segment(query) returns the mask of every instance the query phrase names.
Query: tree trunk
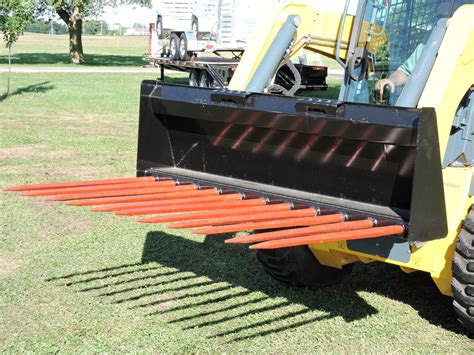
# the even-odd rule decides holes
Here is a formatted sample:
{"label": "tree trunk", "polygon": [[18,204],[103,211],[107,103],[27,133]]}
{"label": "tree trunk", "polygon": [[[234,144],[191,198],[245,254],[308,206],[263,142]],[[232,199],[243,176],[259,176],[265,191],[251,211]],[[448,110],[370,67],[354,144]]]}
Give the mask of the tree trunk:
{"label": "tree trunk", "polygon": [[69,44],[70,62],[74,64],[80,64],[84,62],[85,58],[83,53],[82,38],[82,24],[81,9],[76,5],[71,12],[66,11],[63,7],[57,8],[56,7],[56,11],[62,20],[64,21],[68,28],[69,36]]}
{"label": "tree trunk", "polygon": [[9,68],[7,82],[7,87],[6,96],[9,96],[10,92],[10,88],[11,72],[11,46],[12,45],[8,46],[8,62]]}
{"label": "tree trunk", "polygon": [[85,60],[83,52],[82,39],[82,19],[75,19],[71,18],[71,20],[68,26],[69,36],[69,42],[70,62],[74,64],[79,64],[84,63]]}

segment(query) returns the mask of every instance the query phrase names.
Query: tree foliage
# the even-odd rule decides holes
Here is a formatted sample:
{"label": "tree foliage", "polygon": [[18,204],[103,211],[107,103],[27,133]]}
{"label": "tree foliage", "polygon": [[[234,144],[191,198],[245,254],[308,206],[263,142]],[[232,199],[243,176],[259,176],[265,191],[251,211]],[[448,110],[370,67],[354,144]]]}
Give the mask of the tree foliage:
{"label": "tree foliage", "polygon": [[0,27],[6,47],[10,49],[13,44],[17,41],[20,36],[26,29],[32,20],[32,16],[34,11],[35,5],[32,1],[24,0],[0,0]]}
{"label": "tree foliage", "polygon": [[5,44],[8,49],[8,56],[9,72],[7,82],[7,87],[6,96],[8,96],[10,92],[11,66],[11,49],[13,44],[17,41],[19,37],[26,29],[31,22],[35,4],[30,0],[0,0],[0,29],[2,33]]}

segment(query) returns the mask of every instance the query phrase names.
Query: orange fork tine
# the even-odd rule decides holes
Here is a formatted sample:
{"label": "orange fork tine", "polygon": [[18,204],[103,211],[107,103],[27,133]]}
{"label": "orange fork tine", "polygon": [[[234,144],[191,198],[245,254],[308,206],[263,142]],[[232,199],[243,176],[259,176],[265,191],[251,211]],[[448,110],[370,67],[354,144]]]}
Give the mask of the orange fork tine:
{"label": "orange fork tine", "polygon": [[54,183],[48,184],[37,184],[8,187],[3,190],[8,191],[28,191],[46,189],[62,188],[71,187],[89,186],[104,185],[109,185],[127,183],[143,181],[156,181],[155,177],[151,176],[147,176],[145,177],[121,178],[102,180],[81,181],[75,182]]}
{"label": "orange fork tine", "polygon": [[234,215],[240,215],[244,213],[279,211],[286,211],[291,209],[291,205],[288,203],[279,203],[277,204],[273,204],[261,206],[249,207],[241,208],[237,208],[229,210],[221,210],[200,212],[188,213],[182,213],[162,216],[158,216],[141,219],[138,220],[138,222],[143,223],[162,223],[204,219],[209,218],[224,217]]}
{"label": "orange fork tine", "polygon": [[46,189],[23,192],[22,195],[27,196],[39,196],[58,195],[80,193],[89,193],[101,191],[108,191],[129,189],[133,188],[150,187],[155,187],[174,186],[177,184],[173,181],[170,180],[166,181],[147,181],[136,183],[129,183],[106,185],[91,186],[79,187],[61,188],[53,189]]}
{"label": "orange fork tine", "polygon": [[274,212],[263,212],[250,214],[245,212],[239,215],[217,218],[211,218],[194,221],[189,221],[173,224],[167,227],[175,229],[191,228],[207,226],[215,226],[227,224],[231,224],[248,222],[249,223],[253,222],[273,220],[277,218],[284,219],[294,217],[311,217],[317,214],[316,210],[313,208],[308,208],[304,209]]}
{"label": "orange fork tine", "polygon": [[252,199],[231,201],[227,201],[202,203],[186,204],[174,206],[168,206],[156,207],[147,212],[150,214],[175,213],[182,212],[191,212],[207,210],[217,210],[238,208],[254,206],[262,206],[266,204],[266,199],[262,198],[254,198]]}
{"label": "orange fork tine", "polygon": [[170,193],[162,194],[154,199],[153,200],[138,202],[124,203],[108,205],[94,208],[92,211],[97,212],[117,212],[127,210],[138,209],[161,206],[170,204],[189,203],[204,201],[210,201],[218,199],[218,195],[222,199],[226,200],[229,199],[235,199],[235,195],[231,194],[220,195],[218,190],[213,188],[213,189],[200,190],[177,194],[175,193]]}
{"label": "orange fork tine", "polygon": [[242,201],[242,195],[238,193],[233,194],[213,196],[213,198],[206,201],[204,198],[192,201],[191,202],[187,201],[176,203],[172,203],[176,200],[171,201],[171,203],[166,201],[160,205],[141,208],[136,208],[119,211],[114,213],[121,216],[140,216],[150,214],[155,214],[156,208],[178,207],[184,205],[189,205],[200,204],[204,206],[208,204],[218,203],[233,202],[238,202]]}
{"label": "orange fork tine", "polygon": [[86,206],[115,205],[127,203],[150,201],[155,201],[163,199],[169,199],[203,195],[204,196],[215,194],[214,189],[209,189],[191,190],[187,189],[176,189],[176,191],[161,192],[139,195],[134,195],[111,197],[93,198],[81,200],[74,200],[67,202],[68,205],[75,206]]}
{"label": "orange fork tine", "polygon": [[74,200],[95,198],[102,197],[109,197],[128,196],[148,194],[155,193],[162,193],[180,191],[187,191],[196,189],[196,185],[183,185],[181,186],[152,187],[150,187],[129,189],[113,191],[100,191],[92,193],[83,193],[63,195],[56,196],[50,197],[45,200],[50,201],[65,201]]}
{"label": "orange fork tine", "polygon": [[220,195],[201,197],[187,198],[174,200],[162,201],[154,202],[154,204],[147,207],[125,208],[113,211],[118,215],[125,215],[129,216],[142,215],[153,214],[154,209],[161,207],[182,205],[185,204],[214,202],[231,201],[239,201],[242,199],[241,194],[237,193],[232,194]]}
{"label": "orange fork tine", "polygon": [[271,232],[255,234],[256,235],[243,236],[235,237],[231,239],[225,240],[225,243],[232,244],[239,244],[254,243],[282,239],[299,237],[321,233],[335,232],[371,228],[374,226],[373,220],[363,220],[328,224],[303,228],[297,228]]}
{"label": "orange fork tine", "polygon": [[402,234],[404,231],[404,227],[400,225],[377,227],[359,230],[350,231],[346,231],[331,233],[307,236],[303,237],[276,240],[255,244],[250,246],[251,249],[273,249],[321,243],[348,240],[363,239]]}
{"label": "orange fork tine", "polygon": [[268,229],[292,227],[317,225],[329,223],[344,222],[344,216],[341,214],[333,214],[329,215],[310,217],[290,218],[273,221],[268,221],[249,223],[245,223],[212,227],[199,228],[193,231],[196,234],[220,234],[224,233],[245,231],[254,230]]}

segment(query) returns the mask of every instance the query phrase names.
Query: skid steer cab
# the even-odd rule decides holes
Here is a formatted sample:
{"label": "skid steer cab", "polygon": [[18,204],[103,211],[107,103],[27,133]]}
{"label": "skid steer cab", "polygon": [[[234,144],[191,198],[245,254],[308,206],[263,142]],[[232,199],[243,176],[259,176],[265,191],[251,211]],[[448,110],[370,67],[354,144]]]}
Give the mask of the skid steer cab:
{"label": "skid steer cab", "polygon": [[[227,239],[228,244],[244,243],[257,250],[257,258],[270,275],[286,284],[314,288],[340,281],[356,262],[384,262],[400,266],[404,272],[423,271],[429,273],[442,294],[454,296],[454,308],[460,322],[470,331],[474,331],[474,137],[474,37],[472,1],[371,1],[358,1],[356,14],[348,14],[351,3],[347,1],[343,13],[330,13],[304,5],[291,4],[279,8],[260,25],[259,34],[248,46],[227,90],[174,85],[145,80],[141,86],[139,133],[136,178],[14,187],[28,196],[48,196],[48,200],[63,201],[76,206],[92,206],[93,210],[140,217],[137,221],[147,223],[169,223],[170,228],[190,228],[195,234],[252,233]],[[292,96],[293,88],[275,96],[275,74],[283,64],[291,70],[292,60],[301,50],[312,51],[336,60],[345,71],[338,96],[333,99]],[[294,86],[302,80],[295,77]]]}

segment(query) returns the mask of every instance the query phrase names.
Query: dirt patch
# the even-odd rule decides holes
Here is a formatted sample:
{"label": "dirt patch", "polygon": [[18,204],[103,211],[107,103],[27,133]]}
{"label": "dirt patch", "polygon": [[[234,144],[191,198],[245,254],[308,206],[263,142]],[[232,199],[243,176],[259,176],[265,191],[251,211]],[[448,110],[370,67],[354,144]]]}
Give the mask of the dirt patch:
{"label": "dirt patch", "polygon": [[[101,135],[113,137],[130,137],[136,133],[138,123],[135,119],[130,120],[129,114],[120,113],[120,114],[115,113],[112,115],[97,114],[77,115],[63,115],[56,117],[49,117],[47,118],[49,125],[60,127],[61,130],[65,130],[73,132],[79,132],[83,134],[92,134],[97,137]],[[132,115],[133,119],[138,113],[133,113]]]}
{"label": "dirt patch", "polygon": [[158,311],[162,311],[170,309],[174,304],[174,302],[172,301],[168,301],[160,303],[156,306],[156,310]]}
{"label": "dirt patch", "polygon": [[62,218],[60,221],[56,220],[54,224],[45,224],[41,230],[41,235],[46,236],[64,235],[77,234],[84,232],[90,228],[90,224],[84,221],[80,221],[72,220],[72,218]]}
{"label": "dirt patch", "polygon": [[0,149],[0,159],[17,159],[19,158],[26,159],[34,157],[38,155],[38,153],[47,148],[47,146],[43,144],[29,144],[27,145],[21,145]]}
{"label": "dirt patch", "polygon": [[21,185],[41,183],[51,183],[75,181],[81,181],[101,179],[125,177],[132,177],[136,175],[133,169],[134,158],[127,157],[123,157],[122,160],[130,161],[125,170],[122,166],[90,165],[75,161],[71,162],[67,161],[68,165],[52,162],[48,165],[44,164],[30,164],[27,168],[28,177],[24,177],[25,171],[25,165],[14,165],[0,166],[0,173],[5,182],[7,176],[10,181],[4,185],[6,186]]}
{"label": "dirt patch", "polygon": [[0,275],[4,275],[9,273],[21,267],[22,264],[19,261],[5,257],[0,256]]}
{"label": "dirt patch", "polygon": [[0,149],[0,160],[7,159],[44,159],[50,156],[54,156],[55,159],[72,159],[77,155],[74,151],[70,150],[62,150],[58,151],[52,150],[45,144],[28,144],[26,145],[19,145],[13,146],[6,148]]}
{"label": "dirt patch", "polygon": [[39,208],[48,213],[47,220],[42,226],[40,230],[40,235],[45,236],[67,235],[83,233],[84,232],[91,228],[91,224],[88,222],[80,219],[69,214],[65,211],[59,209],[57,204],[45,201],[43,198],[34,198],[29,201]]}

